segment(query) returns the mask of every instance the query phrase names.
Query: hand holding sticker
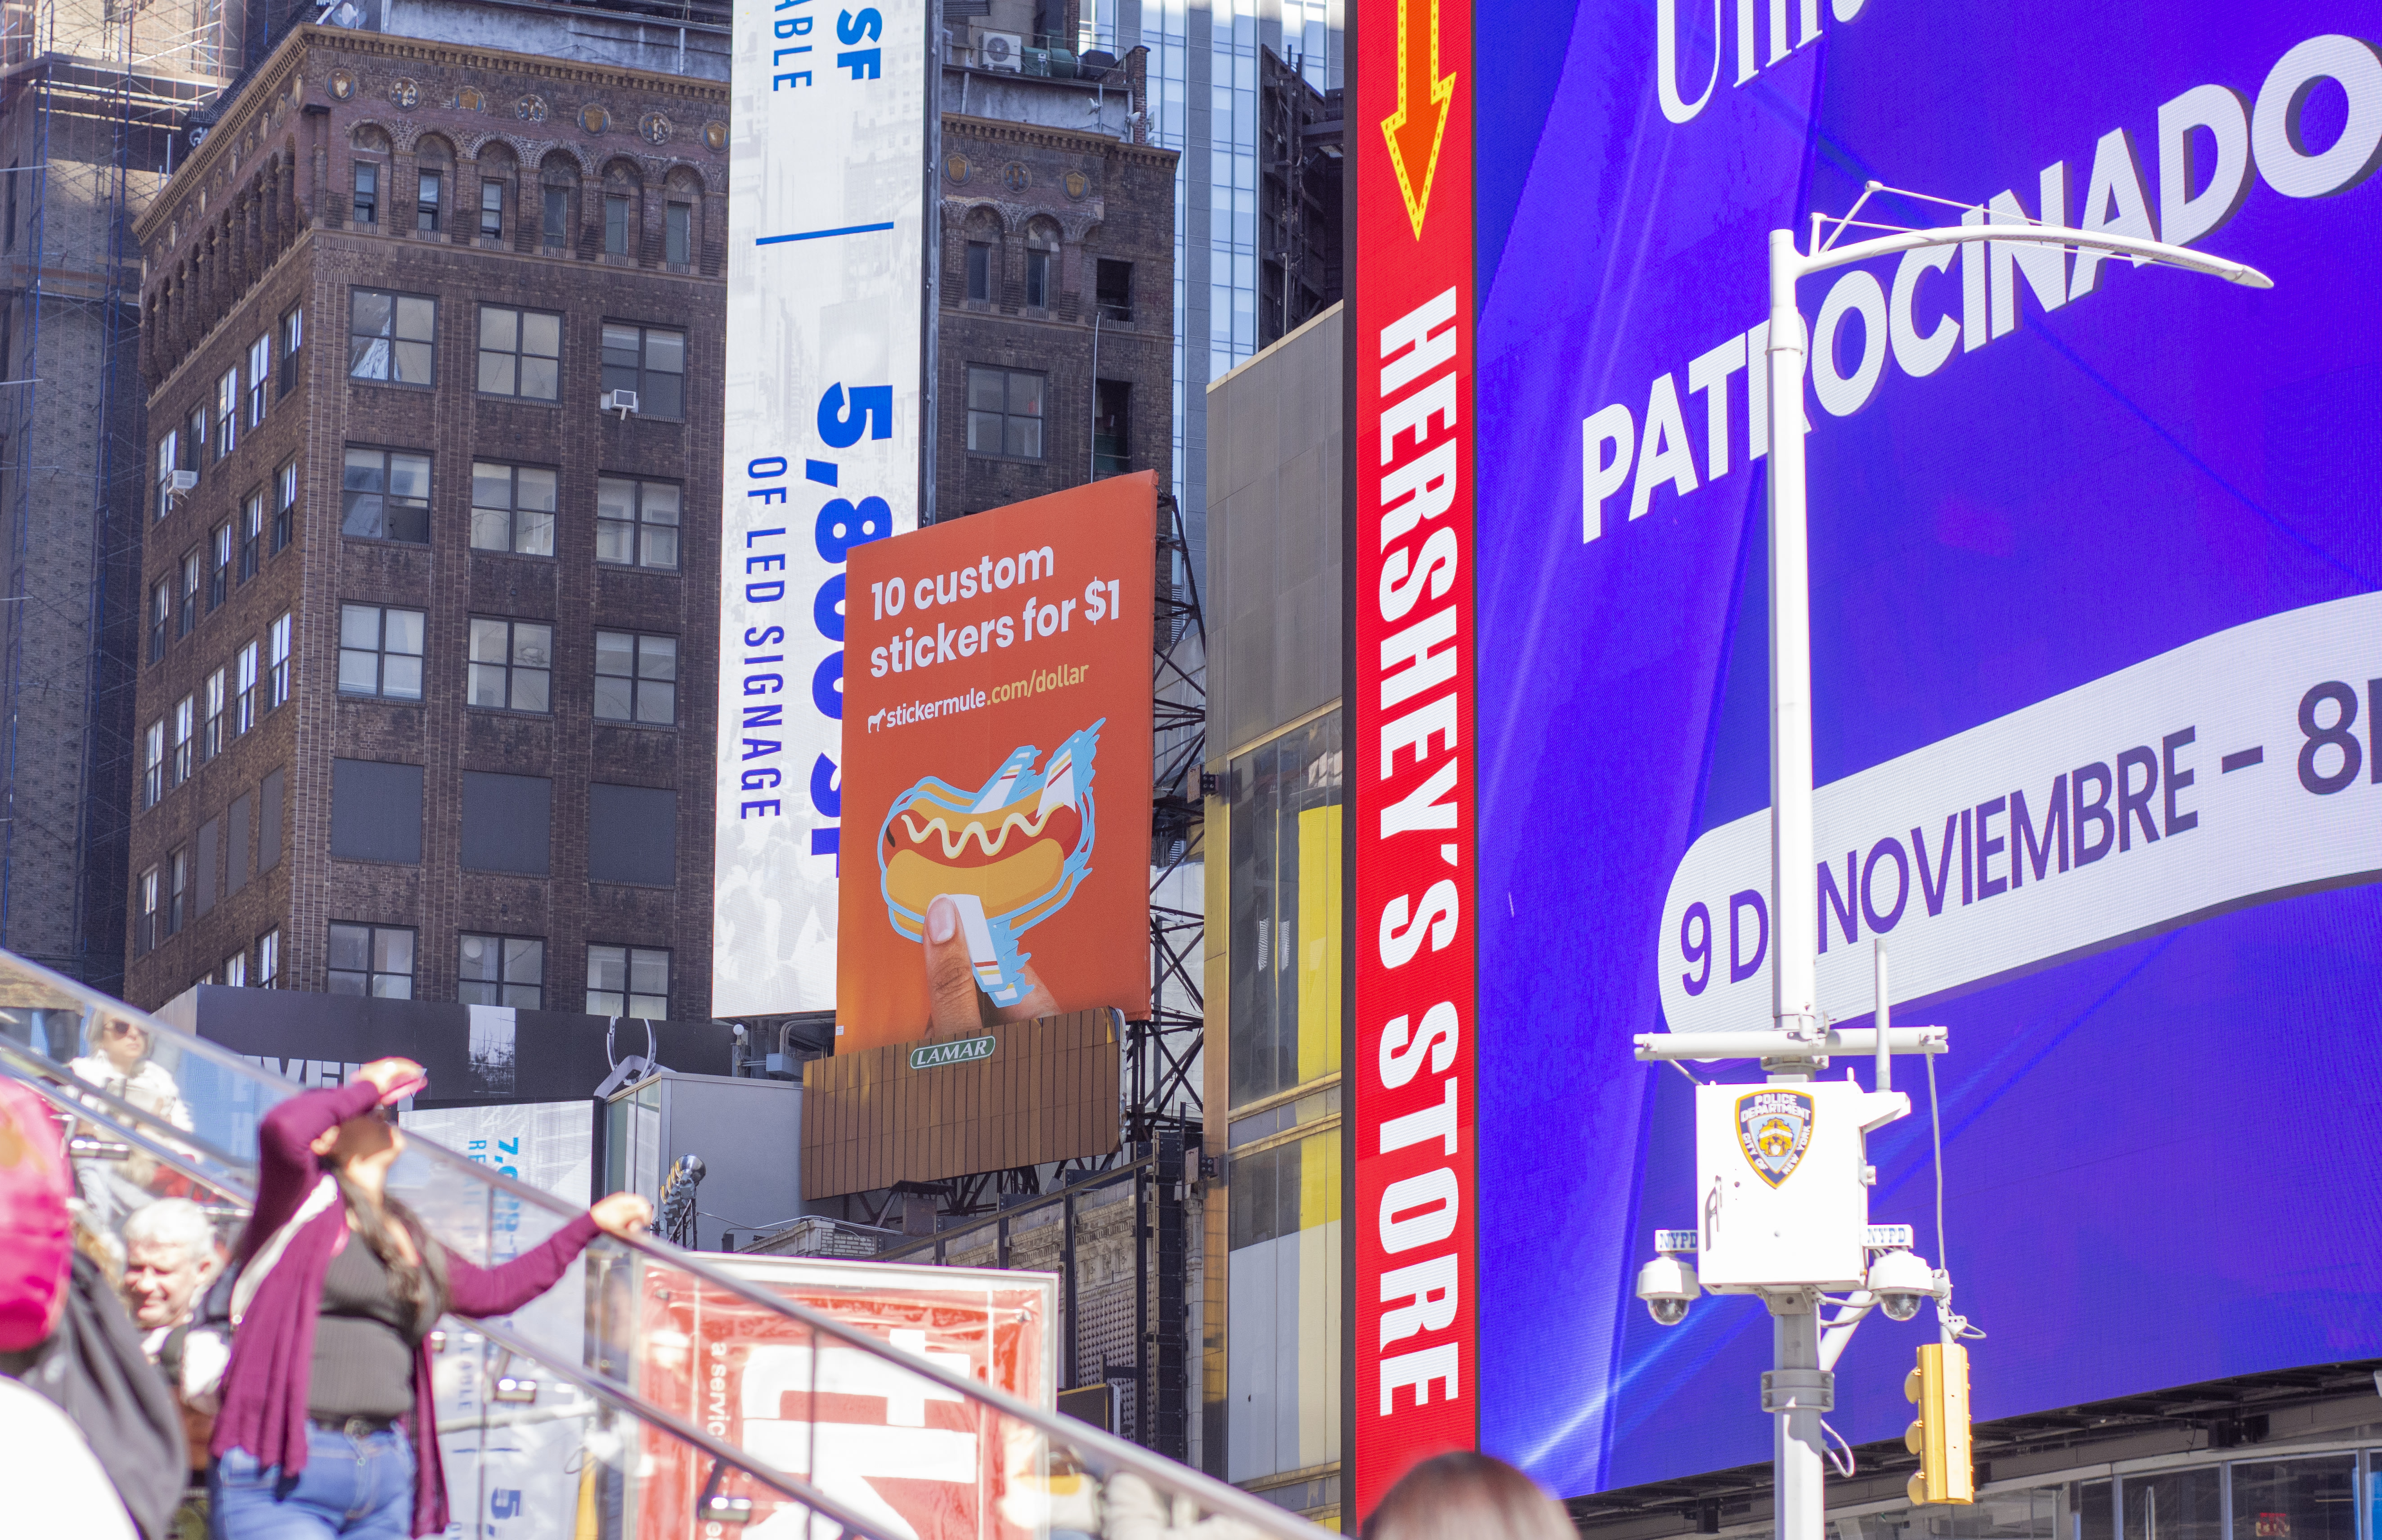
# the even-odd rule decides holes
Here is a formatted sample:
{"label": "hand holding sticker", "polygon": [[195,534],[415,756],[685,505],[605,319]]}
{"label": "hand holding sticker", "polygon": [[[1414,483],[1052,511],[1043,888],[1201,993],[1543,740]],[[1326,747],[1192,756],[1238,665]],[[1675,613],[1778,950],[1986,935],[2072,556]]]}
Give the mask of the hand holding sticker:
{"label": "hand holding sticker", "polygon": [[1013,1022],[1058,1013],[1057,1002],[1028,963],[1020,961],[1018,972],[1025,994],[1014,1005],[989,1007],[978,988],[962,903],[950,896],[938,896],[927,905],[924,933],[924,950],[930,1007],[930,1039],[974,1034],[988,1024]]}

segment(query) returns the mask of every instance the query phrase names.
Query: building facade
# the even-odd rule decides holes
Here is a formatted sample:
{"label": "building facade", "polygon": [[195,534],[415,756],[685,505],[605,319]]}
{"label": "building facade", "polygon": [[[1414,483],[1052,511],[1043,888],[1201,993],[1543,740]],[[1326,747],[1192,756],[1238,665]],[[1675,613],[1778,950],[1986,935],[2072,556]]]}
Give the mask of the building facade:
{"label": "building facade", "polygon": [[306,26],[279,43],[137,227],[146,261],[141,331],[149,434],[126,996],[152,1006],[203,982],[657,1017],[708,1014],[710,831],[727,91],[715,79]]}
{"label": "building facade", "polygon": [[1139,53],[1089,79],[1050,79],[957,66],[946,67],[940,154],[941,233],[935,462],[937,518],[977,512],[1129,471],[1155,470],[1161,487],[1172,485],[1172,198],[1176,153],[1148,145],[1136,120],[1145,58]]}

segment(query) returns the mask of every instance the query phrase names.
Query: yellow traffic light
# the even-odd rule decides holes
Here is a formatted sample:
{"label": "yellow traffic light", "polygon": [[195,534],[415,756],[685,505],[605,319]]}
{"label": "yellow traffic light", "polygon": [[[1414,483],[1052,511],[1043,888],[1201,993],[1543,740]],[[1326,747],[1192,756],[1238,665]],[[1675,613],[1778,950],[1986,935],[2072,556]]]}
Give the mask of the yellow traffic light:
{"label": "yellow traffic light", "polygon": [[1966,1349],[1956,1343],[1930,1343],[1918,1349],[1918,1365],[1906,1379],[1905,1395],[1920,1411],[1906,1433],[1906,1448],[1921,1458],[1921,1468],[1907,1485],[1912,1504],[1973,1504],[1975,1493],[1970,1435],[1969,1376]]}

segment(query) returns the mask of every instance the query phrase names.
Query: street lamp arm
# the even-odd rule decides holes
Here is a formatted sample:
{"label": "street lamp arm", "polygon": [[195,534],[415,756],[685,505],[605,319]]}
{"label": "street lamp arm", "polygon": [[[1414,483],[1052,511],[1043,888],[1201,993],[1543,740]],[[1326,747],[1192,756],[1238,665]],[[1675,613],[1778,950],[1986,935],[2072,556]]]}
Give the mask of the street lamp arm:
{"label": "street lamp arm", "polygon": [[2273,280],[2253,267],[2170,243],[2057,226],[1987,224],[1899,232],[1796,257],[1798,277],[1909,251],[1985,240],[2086,248],[2150,260],[2217,277],[2251,288],[2273,288]]}

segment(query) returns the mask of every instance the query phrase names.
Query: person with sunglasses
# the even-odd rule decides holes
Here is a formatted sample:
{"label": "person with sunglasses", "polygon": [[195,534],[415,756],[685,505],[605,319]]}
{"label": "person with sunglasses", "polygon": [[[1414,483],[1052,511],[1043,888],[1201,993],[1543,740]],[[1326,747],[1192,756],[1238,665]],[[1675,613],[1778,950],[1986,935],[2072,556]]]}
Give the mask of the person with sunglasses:
{"label": "person with sunglasses", "polygon": [[383,1113],[426,1083],[420,1065],[399,1057],[366,1064],[347,1086],[308,1091],[276,1105],[260,1122],[258,1201],[234,1254],[233,1337],[212,1445],[211,1512],[216,1540],[317,1540],[333,1536],[391,1540],[441,1533],[449,1518],[439,1459],[427,1338],[443,1313],[492,1317],[516,1311],[553,1285],[599,1231],[625,1238],[645,1229],[652,1206],[637,1193],[614,1192],[522,1257],[485,1269],[447,1252],[387,1186],[389,1169],[407,1142]]}
{"label": "person with sunglasses", "polygon": [[[193,1119],[173,1075],[153,1058],[150,1031],[132,1021],[103,1016],[92,1032],[92,1051],[69,1062],[69,1073],[103,1093],[175,1128],[189,1131]],[[89,1208],[92,1228],[112,1237],[128,1216],[160,1196],[177,1194],[188,1187],[177,1177],[162,1180],[154,1158],[136,1148],[120,1156],[77,1158],[77,1191]],[[115,1138],[99,1125],[87,1124],[82,1131],[104,1142]],[[106,1104],[94,1097],[88,1100],[94,1111],[108,1111]]]}

